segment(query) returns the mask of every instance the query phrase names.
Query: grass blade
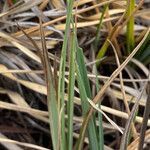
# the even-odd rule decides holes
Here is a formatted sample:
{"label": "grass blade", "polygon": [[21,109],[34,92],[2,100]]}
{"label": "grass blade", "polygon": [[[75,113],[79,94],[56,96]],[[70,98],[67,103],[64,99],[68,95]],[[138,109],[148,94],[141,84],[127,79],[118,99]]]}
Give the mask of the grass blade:
{"label": "grass blade", "polygon": [[[58,107],[59,111],[63,106],[64,108],[64,102],[65,86],[65,75],[66,59],[66,53],[68,42],[68,37],[70,28],[70,24],[72,16],[73,2],[73,0],[69,0],[71,1],[67,1],[67,17],[66,22],[65,33],[64,40],[62,48],[61,57],[59,72],[60,73],[59,75],[58,92]],[[65,115],[64,110],[63,108],[61,115],[61,149],[64,150],[65,150],[66,144],[65,126]]]}
{"label": "grass blade", "polygon": [[100,38],[99,32],[101,28],[103,19],[108,6],[108,4],[106,4],[103,9],[102,14],[100,17],[98,26],[97,27],[96,36],[94,42],[94,46],[95,50],[97,50],[98,44],[98,42]]}
{"label": "grass blade", "polygon": [[144,141],[145,137],[145,134],[147,126],[148,118],[149,120],[150,110],[150,83],[148,83],[147,87],[147,91],[148,97],[146,102],[144,114],[143,118],[143,122],[140,133],[140,138],[138,150],[144,149],[143,148]]}
{"label": "grass blade", "polygon": [[73,138],[73,119],[74,103],[74,92],[75,76],[75,65],[76,49],[75,35],[75,30],[73,30],[73,32],[71,34],[71,42],[70,55],[69,59],[70,57],[69,72],[69,77],[68,92],[68,100],[67,107],[68,121],[67,128],[68,126],[68,131],[67,140],[68,146],[68,150],[72,150]]}
{"label": "grass blade", "polygon": [[42,23],[40,18],[40,26],[41,38],[43,51],[44,63],[44,69],[46,78],[47,88],[47,96],[48,108],[49,114],[50,128],[52,139],[53,147],[55,150],[59,148],[58,137],[58,108],[56,98],[56,92],[54,88],[53,77],[51,67],[51,65],[49,61],[47,47],[46,49],[46,45],[44,33],[42,27]]}
{"label": "grass blade", "polygon": [[[102,120],[103,122],[102,117],[102,112],[101,114],[98,110],[98,120],[99,124],[98,129],[98,139],[99,143],[98,141],[99,145],[99,149],[101,150],[104,150],[104,138],[103,129]],[[96,65],[94,65],[96,76],[96,87],[97,93],[100,89],[100,85],[97,77],[97,70]],[[101,103],[99,103],[99,109],[101,109]]]}
{"label": "grass blade", "polygon": [[[135,43],[134,34],[134,16],[132,16],[127,24],[126,38],[127,42],[127,49],[129,55],[134,48]],[[127,12],[127,17],[129,17],[132,13],[134,11],[135,5],[135,0],[127,0],[127,4],[128,2],[127,7],[128,5]]]}
{"label": "grass blade", "polygon": [[130,132],[130,128],[131,124],[133,121],[136,114],[139,103],[139,102],[144,91],[146,86],[147,86],[147,82],[146,82],[143,87],[137,98],[137,99],[133,107],[130,115],[125,127],[125,130],[121,141],[120,150],[126,150],[127,148],[128,142],[130,137],[129,136]]}
{"label": "grass blade", "polygon": [[[80,94],[83,112],[84,117],[85,116],[90,107],[89,106],[87,97],[91,98],[91,91],[89,81],[87,77],[87,73],[84,61],[83,53],[82,49],[78,47],[77,50],[77,65],[76,69],[77,73],[77,78]],[[96,127],[94,121],[94,115],[89,122],[88,127],[88,136],[90,144],[90,149],[98,150],[99,149],[98,146]],[[81,138],[79,138],[76,146],[76,149],[82,149],[82,144],[84,139],[84,136],[81,135]],[[78,141],[82,141],[81,145],[80,143],[79,145],[80,142]]]}
{"label": "grass blade", "polygon": [[77,61],[81,76],[81,77],[83,81],[84,86],[88,97],[91,98],[92,97],[91,88],[90,90],[90,85],[87,75],[87,71],[85,66],[84,57],[83,50],[82,49],[78,47],[77,50]]}

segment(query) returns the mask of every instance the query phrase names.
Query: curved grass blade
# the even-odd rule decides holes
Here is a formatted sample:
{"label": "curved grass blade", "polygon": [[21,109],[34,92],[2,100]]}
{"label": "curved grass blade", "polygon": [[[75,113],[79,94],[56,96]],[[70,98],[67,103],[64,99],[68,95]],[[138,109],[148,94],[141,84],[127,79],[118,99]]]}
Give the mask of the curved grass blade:
{"label": "curved grass blade", "polygon": [[147,88],[147,92],[148,96],[145,107],[144,115],[143,118],[143,122],[140,133],[140,137],[138,150],[142,150],[143,148],[144,141],[145,137],[146,127],[147,129],[147,123],[149,118],[150,112],[150,82],[148,82]]}
{"label": "curved grass blade", "polygon": [[127,148],[128,142],[130,137],[129,136],[130,132],[131,124],[133,121],[136,114],[139,103],[140,100],[145,89],[147,85],[147,82],[146,82],[143,87],[137,98],[137,99],[133,107],[130,115],[125,127],[125,130],[121,141],[120,150],[126,150]]}

